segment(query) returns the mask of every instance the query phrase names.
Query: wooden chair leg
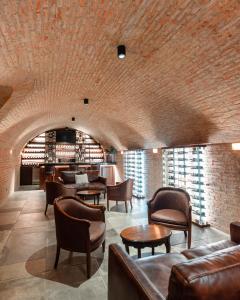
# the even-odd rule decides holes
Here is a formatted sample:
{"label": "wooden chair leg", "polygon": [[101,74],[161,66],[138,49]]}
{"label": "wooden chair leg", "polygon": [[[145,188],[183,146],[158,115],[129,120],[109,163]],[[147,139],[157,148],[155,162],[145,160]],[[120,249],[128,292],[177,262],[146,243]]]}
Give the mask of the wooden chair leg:
{"label": "wooden chair leg", "polygon": [[187,236],[187,231],[184,231],[185,239]]}
{"label": "wooden chair leg", "polygon": [[118,201],[116,201],[116,205],[118,206]]}
{"label": "wooden chair leg", "polygon": [[88,251],[86,256],[87,262],[87,278],[90,278],[91,276],[91,253],[89,252]]}
{"label": "wooden chair leg", "polygon": [[128,213],[127,201],[125,201],[125,205],[126,213]]}
{"label": "wooden chair leg", "polygon": [[130,203],[131,209],[133,209],[132,200],[133,199],[130,199]]}
{"label": "wooden chair leg", "polygon": [[191,229],[189,229],[188,232],[188,249],[192,248],[191,247]]}
{"label": "wooden chair leg", "polygon": [[60,252],[60,248],[57,244],[57,248],[55,261],[54,268],[57,269],[58,262],[59,260]]}
{"label": "wooden chair leg", "polygon": [[104,242],[102,244],[102,250],[104,254],[105,251],[105,239]]}
{"label": "wooden chair leg", "polygon": [[104,199],[106,199],[106,192],[104,192]]}
{"label": "wooden chair leg", "polygon": [[48,207],[48,203],[46,203],[45,212],[44,214],[46,215]]}
{"label": "wooden chair leg", "polygon": [[109,200],[107,198],[107,209],[109,212]]}

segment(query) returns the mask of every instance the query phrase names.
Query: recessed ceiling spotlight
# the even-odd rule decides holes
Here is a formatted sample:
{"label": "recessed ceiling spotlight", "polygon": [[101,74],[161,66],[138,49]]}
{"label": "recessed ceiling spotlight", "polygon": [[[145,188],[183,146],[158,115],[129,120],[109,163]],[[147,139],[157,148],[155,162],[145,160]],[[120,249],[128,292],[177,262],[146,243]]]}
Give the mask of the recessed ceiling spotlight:
{"label": "recessed ceiling spotlight", "polygon": [[126,47],[124,45],[120,45],[117,47],[117,51],[119,59],[124,59],[126,55]]}
{"label": "recessed ceiling spotlight", "polygon": [[83,100],[85,105],[88,105],[89,104],[89,100],[90,99],[86,98]]}

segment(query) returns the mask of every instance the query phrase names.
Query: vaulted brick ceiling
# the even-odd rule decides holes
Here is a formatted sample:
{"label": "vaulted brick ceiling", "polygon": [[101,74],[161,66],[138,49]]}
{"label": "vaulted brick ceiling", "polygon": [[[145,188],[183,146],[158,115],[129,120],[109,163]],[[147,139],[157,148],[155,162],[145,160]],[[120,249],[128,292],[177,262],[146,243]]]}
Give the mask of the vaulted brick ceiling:
{"label": "vaulted brick ceiling", "polygon": [[[174,0],[121,0],[77,0],[26,0],[22,1],[1,0],[0,5],[0,142],[21,148],[27,140],[47,129],[65,126],[75,127],[90,134],[105,144],[113,145],[119,149],[208,142],[227,142],[240,141],[240,1]],[[116,55],[117,44],[125,44],[127,48],[126,60],[119,60]],[[84,106],[81,100],[86,97],[90,99],[90,105]],[[75,123],[71,122],[72,115],[76,118]]]}

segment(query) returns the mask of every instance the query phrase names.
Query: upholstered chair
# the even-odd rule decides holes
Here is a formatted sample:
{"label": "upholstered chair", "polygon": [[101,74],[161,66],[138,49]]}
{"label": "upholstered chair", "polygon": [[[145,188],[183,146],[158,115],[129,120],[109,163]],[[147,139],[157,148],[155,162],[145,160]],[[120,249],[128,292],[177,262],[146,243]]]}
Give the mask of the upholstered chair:
{"label": "upholstered chair", "polygon": [[65,196],[55,199],[54,204],[55,221],[56,229],[57,247],[56,258],[54,268],[57,268],[61,248],[73,252],[86,253],[87,267],[87,277],[90,278],[91,274],[91,252],[95,250],[102,245],[103,253],[105,250],[105,230],[106,230],[104,213],[105,207],[98,205],[92,205],[84,203],[76,197]]}
{"label": "upholstered chair", "polygon": [[188,236],[188,248],[192,247],[191,246],[191,233],[192,217],[191,212],[190,197],[188,193],[184,190],[179,188],[168,187],[164,187],[157,190],[154,195],[152,199],[148,203],[148,218],[149,224],[159,224],[173,229],[174,230],[179,230],[184,231],[185,237]]}
{"label": "upholstered chair", "polygon": [[127,213],[128,211],[127,203],[129,200],[132,210],[132,206],[133,186],[133,179],[127,179],[127,180],[123,182],[113,186],[107,186],[107,208],[109,211],[109,201],[116,201],[116,204],[118,204],[118,201],[124,201],[125,203],[125,208]]}
{"label": "upholstered chair", "polygon": [[75,195],[76,191],[76,189],[72,188],[67,188],[61,183],[53,181],[47,181],[45,182],[46,190],[46,199],[45,216],[48,208],[48,205],[53,205],[55,198],[66,195],[73,196]]}

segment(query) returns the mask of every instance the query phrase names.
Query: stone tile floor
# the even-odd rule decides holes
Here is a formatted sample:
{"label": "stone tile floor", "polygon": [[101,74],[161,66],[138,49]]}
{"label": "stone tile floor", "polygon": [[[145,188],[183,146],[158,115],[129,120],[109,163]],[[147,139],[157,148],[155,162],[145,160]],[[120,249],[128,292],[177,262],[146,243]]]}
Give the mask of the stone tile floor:
{"label": "stone tile floor", "polygon": [[[107,272],[108,250],[103,254],[100,248],[92,254],[92,278],[86,281],[86,272],[85,255],[76,253],[71,257],[67,251],[62,250],[60,257],[58,269],[54,271],[53,267],[55,256],[56,244],[53,209],[50,205],[46,216],[44,215],[45,201],[45,192],[35,190],[33,191],[23,191],[15,192],[4,205],[0,207],[0,299],[17,299],[21,300],[34,299],[63,299],[100,300],[107,299]],[[107,227],[106,242],[107,250],[110,243],[118,243],[122,245],[119,234],[123,228],[134,225],[143,224],[147,224],[147,219],[146,200],[133,200],[133,210],[126,214],[124,204],[115,205],[112,201],[110,212],[106,212],[106,221]],[[212,228],[201,229],[193,225],[193,237],[192,247],[228,238],[227,235]],[[174,232],[171,238],[172,252],[179,252],[186,247],[186,241],[182,232]],[[164,246],[156,248],[156,253],[165,253]],[[150,255],[151,249],[143,249],[143,256]],[[130,247],[131,255],[136,256],[136,251]],[[106,204],[104,199],[101,199],[101,204]]]}

